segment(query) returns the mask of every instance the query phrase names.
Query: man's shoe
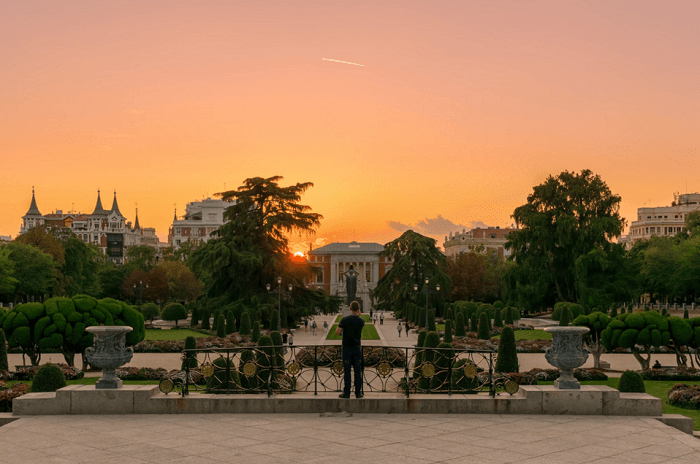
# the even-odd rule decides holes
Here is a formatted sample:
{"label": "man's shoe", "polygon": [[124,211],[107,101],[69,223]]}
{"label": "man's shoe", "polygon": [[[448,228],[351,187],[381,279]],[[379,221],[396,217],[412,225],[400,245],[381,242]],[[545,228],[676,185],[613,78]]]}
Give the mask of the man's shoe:
{"label": "man's shoe", "polygon": [[363,398],[364,396],[364,394],[362,393],[358,393],[360,394],[356,394],[356,398]]}
{"label": "man's shoe", "polygon": [[339,398],[349,399],[350,397],[350,395],[342,394],[341,395],[340,393]]}

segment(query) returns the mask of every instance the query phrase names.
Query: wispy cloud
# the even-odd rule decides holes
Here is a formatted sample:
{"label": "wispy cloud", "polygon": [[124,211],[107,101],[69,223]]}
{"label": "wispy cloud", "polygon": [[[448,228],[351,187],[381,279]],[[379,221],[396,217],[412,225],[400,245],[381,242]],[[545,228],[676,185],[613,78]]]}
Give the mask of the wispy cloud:
{"label": "wispy cloud", "polygon": [[468,230],[479,227],[485,228],[489,226],[481,221],[471,221],[469,225],[455,223],[450,220],[445,218],[441,214],[434,218],[426,218],[414,224],[407,224],[395,221],[387,221],[387,225],[392,229],[402,233],[410,229],[427,236],[441,236],[449,234],[451,232],[460,232],[465,229]]}
{"label": "wispy cloud", "polygon": [[340,63],[347,64],[364,67],[366,65],[356,63],[339,60],[334,59],[322,58],[322,60]]}

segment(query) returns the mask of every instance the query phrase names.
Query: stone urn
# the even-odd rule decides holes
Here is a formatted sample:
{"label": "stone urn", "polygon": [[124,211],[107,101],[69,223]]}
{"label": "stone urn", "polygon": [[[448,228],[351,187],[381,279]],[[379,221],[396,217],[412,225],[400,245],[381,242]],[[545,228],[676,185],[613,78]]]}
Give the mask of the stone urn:
{"label": "stone urn", "polygon": [[127,333],[133,330],[130,326],[92,326],[85,329],[88,332],[94,335],[93,347],[90,347],[85,350],[85,355],[89,363],[93,366],[102,369],[103,373],[102,377],[98,380],[95,386],[99,389],[114,389],[122,387],[123,383],[116,375],[116,369],[121,366],[129,362],[133,356],[133,348],[126,348],[126,342],[125,338]]}
{"label": "stone urn", "polygon": [[588,352],[583,349],[582,336],[590,330],[585,327],[574,327],[558,326],[556,327],[547,327],[543,330],[552,334],[552,346],[546,351],[545,356],[546,360],[553,366],[561,370],[561,376],[553,382],[556,389],[580,389],[580,384],[577,379],[573,376],[573,370],[583,365],[586,361],[588,357]]}

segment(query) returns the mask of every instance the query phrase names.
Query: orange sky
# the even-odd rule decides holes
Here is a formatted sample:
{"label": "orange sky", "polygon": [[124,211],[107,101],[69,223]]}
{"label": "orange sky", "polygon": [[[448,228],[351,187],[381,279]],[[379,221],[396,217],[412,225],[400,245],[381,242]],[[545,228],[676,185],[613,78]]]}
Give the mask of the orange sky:
{"label": "orange sky", "polygon": [[[92,212],[99,187],[107,208],[115,188],[122,213],[132,220],[137,202],[141,226],[154,227],[165,241],[175,203],[181,214],[186,203],[237,185],[246,177],[282,175],[285,183],[310,181],[316,184],[302,200],[325,217],[317,237],[327,242],[357,239],[382,243],[398,236],[402,225],[424,225],[416,229],[438,238],[473,224],[508,226],[513,211],[548,174],[590,168],[623,198],[622,213],[630,221],[640,206],[669,205],[674,191],[700,191],[700,32],[700,2],[455,1],[451,2],[367,1],[327,2],[311,2],[90,2],[3,2],[0,15],[0,235],[17,235],[35,185],[40,212],[75,209]],[[354,62],[364,66],[325,61],[321,58]]]}

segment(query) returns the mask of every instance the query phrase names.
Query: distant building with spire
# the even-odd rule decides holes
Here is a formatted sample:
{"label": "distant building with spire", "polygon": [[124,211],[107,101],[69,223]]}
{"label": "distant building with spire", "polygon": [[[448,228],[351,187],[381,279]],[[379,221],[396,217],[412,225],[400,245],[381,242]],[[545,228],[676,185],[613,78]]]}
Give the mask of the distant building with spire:
{"label": "distant building with spire", "polygon": [[57,210],[49,214],[42,215],[37,205],[34,188],[33,187],[31,204],[26,214],[22,217],[23,221],[19,234],[23,234],[35,227],[40,227],[69,230],[84,242],[96,245],[107,255],[109,260],[117,264],[124,264],[127,249],[132,246],[147,245],[157,249],[160,257],[161,248],[154,228],[142,228],[138,221],[138,209],[134,227],[120,211],[115,190],[111,210],[105,210],[102,203],[100,190],[98,190],[95,208],[91,214],[72,211],[65,213],[61,210]]}
{"label": "distant building with spire", "polygon": [[194,201],[187,204],[185,210],[185,215],[180,218],[177,215],[177,208],[175,211],[173,223],[168,236],[168,241],[175,251],[186,242],[190,241],[197,244],[206,242],[212,238],[210,235],[225,223],[224,216],[224,211],[234,203],[219,199],[206,198],[200,201]]}

